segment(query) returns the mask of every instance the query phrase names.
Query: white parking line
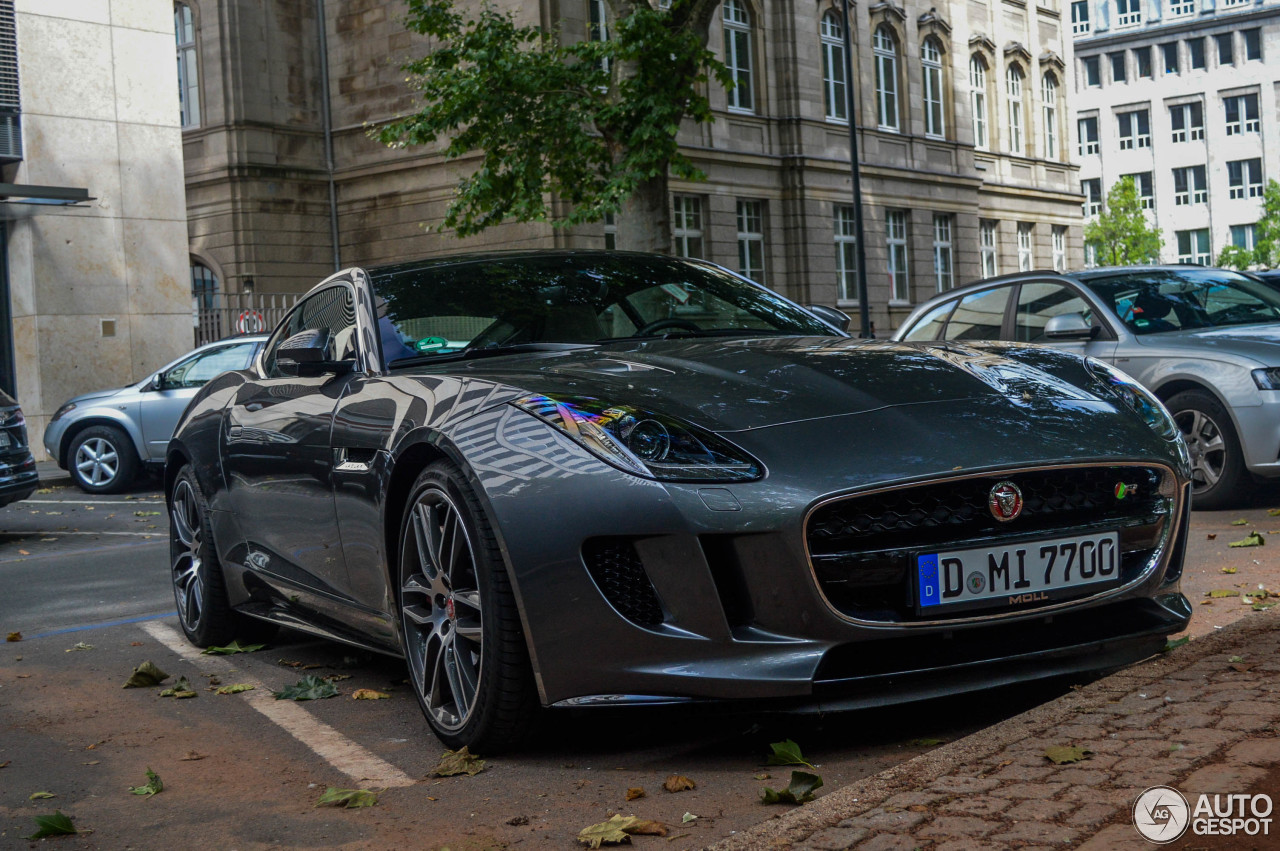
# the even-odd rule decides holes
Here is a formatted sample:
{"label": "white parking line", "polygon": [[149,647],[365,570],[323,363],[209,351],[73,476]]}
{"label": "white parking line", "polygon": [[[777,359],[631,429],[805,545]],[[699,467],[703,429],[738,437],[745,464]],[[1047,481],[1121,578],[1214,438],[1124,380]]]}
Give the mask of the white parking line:
{"label": "white parking line", "polygon": [[373,787],[391,788],[414,785],[417,781],[402,771],[344,736],[333,728],[317,719],[294,701],[276,700],[264,684],[246,675],[222,658],[202,655],[200,651],[189,644],[178,631],[163,623],[152,621],[140,625],[143,630],[176,654],[204,670],[212,669],[229,676],[233,674],[237,682],[247,682],[256,686],[254,690],[241,693],[249,705],[272,721],[335,768],[357,781]]}

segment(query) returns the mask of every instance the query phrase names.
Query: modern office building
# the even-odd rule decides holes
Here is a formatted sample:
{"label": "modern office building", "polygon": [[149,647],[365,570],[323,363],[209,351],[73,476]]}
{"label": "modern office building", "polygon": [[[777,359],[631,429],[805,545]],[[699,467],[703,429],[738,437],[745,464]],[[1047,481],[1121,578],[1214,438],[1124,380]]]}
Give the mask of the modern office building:
{"label": "modern office building", "polygon": [[[412,111],[416,102],[400,66],[428,46],[403,28],[404,0],[275,0],[181,0],[176,7],[192,279],[201,292],[301,291],[338,266],[376,263],[499,246],[605,247],[611,240],[608,223],[562,230],[539,224],[505,224],[464,242],[423,227],[438,224],[458,179],[474,162],[447,162],[428,149],[388,150],[367,137],[367,126]],[[870,307],[881,335],[902,320],[913,305],[950,286],[996,272],[1081,264],[1083,253],[1078,175],[1069,148],[1068,73],[1072,59],[1057,0],[1003,0],[999,3],[953,2],[906,7],[888,1],[851,4]],[[708,41],[740,82],[732,91],[710,86],[715,123],[682,128],[680,142],[709,180],[671,184],[675,248],[734,268],[800,301],[855,307],[853,221],[840,2],[723,0]],[[610,24],[606,0],[524,0],[505,4],[528,22],[559,27],[565,38],[607,38]]]}
{"label": "modern office building", "polygon": [[1266,179],[1280,177],[1280,123],[1277,119],[1277,96],[1280,92],[1280,0],[1076,0],[1070,4],[1074,39],[1078,153],[1087,215],[1097,215],[1109,188],[1123,176],[1133,176],[1141,198],[1164,235],[1163,261],[1213,263],[1227,244],[1251,247]]}

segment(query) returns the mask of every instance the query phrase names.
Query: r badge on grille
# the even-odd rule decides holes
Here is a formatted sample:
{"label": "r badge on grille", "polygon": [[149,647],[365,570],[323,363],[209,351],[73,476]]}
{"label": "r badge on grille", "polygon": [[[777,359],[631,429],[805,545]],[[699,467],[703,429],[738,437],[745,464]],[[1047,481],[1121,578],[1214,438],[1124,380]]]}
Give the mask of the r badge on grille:
{"label": "r badge on grille", "polygon": [[1019,488],[1009,480],[995,484],[989,493],[988,504],[993,517],[1001,522],[1008,522],[1018,518],[1023,508],[1023,496]]}

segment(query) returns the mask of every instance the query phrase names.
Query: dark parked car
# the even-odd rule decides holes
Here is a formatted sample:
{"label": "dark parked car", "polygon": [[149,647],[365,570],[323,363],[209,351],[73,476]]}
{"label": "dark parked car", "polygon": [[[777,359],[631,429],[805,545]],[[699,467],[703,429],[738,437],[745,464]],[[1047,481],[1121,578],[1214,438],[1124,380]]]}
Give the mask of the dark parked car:
{"label": "dark parked car", "polygon": [[412,687],[434,731],[449,747],[498,748],[519,739],[536,707],[746,700],[760,708],[832,710],[907,701],[1123,664],[1154,652],[1189,620],[1190,606],[1179,590],[1190,487],[1187,451],[1167,413],[1147,392],[1107,364],[1041,347],[856,342],[791,302],[720,267],[698,261],[627,253],[551,252],[459,257],[336,274],[311,290],[276,329],[254,367],[213,379],[192,401],[169,447],[166,473],[173,583],[182,628],[196,645],[221,643],[281,624],[407,659]]}
{"label": "dark parked car", "polygon": [[0,389],[0,507],[25,499],[35,491],[39,483],[35,461],[30,450],[24,416],[16,400]]}
{"label": "dark parked car", "polygon": [[1153,393],[1169,408],[1188,444],[1192,457],[1195,507],[1209,509],[1226,508],[1251,491],[1251,476],[1275,480],[1280,472],[1280,293],[1243,274],[1195,266],[1098,269],[1072,273],[1032,272],[991,279],[943,293],[917,308],[893,336],[900,341],[958,341],[1000,340],[1051,345],[1114,364]]}

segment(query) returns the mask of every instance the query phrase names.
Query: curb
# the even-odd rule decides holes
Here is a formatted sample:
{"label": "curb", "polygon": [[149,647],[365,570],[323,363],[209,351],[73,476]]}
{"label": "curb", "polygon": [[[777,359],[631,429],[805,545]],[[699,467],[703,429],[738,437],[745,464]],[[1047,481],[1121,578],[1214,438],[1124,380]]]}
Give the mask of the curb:
{"label": "curb", "polygon": [[876,807],[895,794],[919,788],[977,758],[989,756],[1014,743],[1062,726],[1066,718],[1083,711],[1090,710],[1170,673],[1190,667],[1202,659],[1248,643],[1253,636],[1278,628],[1264,613],[1250,615],[1209,635],[1110,675],[1059,698],[874,775],[841,788],[813,802],[767,820],[706,847],[705,851],[735,851],[783,846],[804,841],[813,834]]}

